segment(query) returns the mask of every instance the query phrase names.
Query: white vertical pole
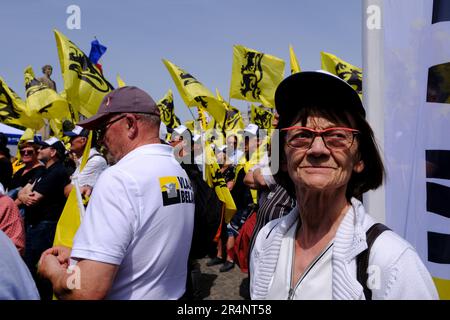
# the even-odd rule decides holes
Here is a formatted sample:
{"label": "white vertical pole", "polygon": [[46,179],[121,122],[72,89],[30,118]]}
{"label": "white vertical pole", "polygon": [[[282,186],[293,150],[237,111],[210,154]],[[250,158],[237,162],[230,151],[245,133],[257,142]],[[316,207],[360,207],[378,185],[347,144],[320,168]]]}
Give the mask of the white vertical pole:
{"label": "white vertical pole", "polygon": [[[384,92],[383,88],[384,70],[383,25],[383,0],[364,0],[363,5],[362,33],[363,37],[362,41],[363,53],[363,99],[367,115],[367,119],[373,129],[383,160],[384,158]],[[364,204],[368,213],[378,221],[384,223],[386,219],[385,186],[383,185],[374,191],[371,191],[364,195]]]}

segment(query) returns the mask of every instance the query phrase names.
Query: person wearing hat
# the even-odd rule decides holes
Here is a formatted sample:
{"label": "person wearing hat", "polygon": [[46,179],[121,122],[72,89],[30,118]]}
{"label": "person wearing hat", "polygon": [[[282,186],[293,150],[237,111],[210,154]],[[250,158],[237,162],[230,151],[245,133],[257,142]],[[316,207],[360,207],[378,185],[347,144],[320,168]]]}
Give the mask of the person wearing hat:
{"label": "person wearing hat", "polygon": [[194,228],[188,263],[188,274],[184,299],[191,299],[198,298],[201,291],[200,280],[200,272],[197,260],[202,258],[209,254],[214,247],[214,238],[221,221],[221,204],[214,190],[204,181],[202,172],[197,163],[194,162],[195,148],[201,146],[200,135],[191,136],[190,130],[186,126],[182,125],[173,130],[171,137],[170,145],[174,148],[175,156],[180,163],[181,167],[185,170],[191,182],[194,192],[195,207],[194,218]]}
{"label": "person wearing hat", "polygon": [[18,148],[21,162],[25,165],[17,171],[13,175],[8,193],[8,196],[15,200],[16,205],[19,207],[22,217],[25,217],[26,206],[18,197],[19,191],[28,184],[30,186],[46,173],[46,169],[43,163],[38,160],[38,151],[40,147],[34,140],[19,141]]}
{"label": "person wearing hat", "polygon": [[[100,174],[107,168],[107,164],[106,160],[101,153],[96,150],[95,147],[90,148],[87,161],[82,171],[80,173],[80,165],[82,161],[82,157],[85,150],[89,135],[89,130],[83,128],[79,126],[75,126],[71,131],[64,131],[64,135],[70,137],[70,152],[75,156],[76,168],[72,176],[72,177],[77,177],[80,188],[81,194],[85,196],[90,196],[92,190]],[[68,196],[73,187],[73,183],[66,185],[65,191],[65,195]],[[91,145],[95,145],[95,140],[93,136]]]}
{"label": "person wearing hat", "polygon": [[[194,207],[192,187],[186,174],[174,157],[172,147],[160,143],[159,131],[160,125],[159,109],[153,99],[144,91],[136,87],[126,86],[113,90],[104,97],[96,115],[79,123],[82,128],[97,131],[99,141],[104,145],[115,164],[106,169],[100,176],[93,191],[82,222],[75,236],[72,249],[60,246],[48,250],[42,255],[39,266],[39,273],[53,284],[54,293],[60,299],[179,299],[185,291],[188,256],[191,244],[194,219]],[[74,263],[80,275],[80,286],[71,286],[67,266]]]}
{"label": "person wearing hat", "polygon": [[44,175],[32,183],[28,184],[18,192],[18,198],[22,204],[26,206],[25,215],[26,242],[24,259],[27,265],[36,281],[42,299],[51,299],[52,295],[52,289],[50,285],[38,277],[36,271],[36,266],[42,253],[52,246],[56,228],[56,225],[63,210],[66,200],[64,193],[64,188],[70,181],[67,171],[63,164],[65,156],[66,150],[63,143],[54,136],[44,141],[37,141],[40,146],[38,153],[37,159],[45,164],[46,169]]}
{"label": "person wearing hat", "polygon": [[[373,132],[365,118],[365,110],[358,95],[346,82],[331,74],[318,71],[296,73],[283,80],[276,89],[275,102],[279,115],[281,170],[278,174],[281,182],[289,193],[296,197],[297,205],[288,215],[268,223],[259,233],[252,251],[250,263],[251,280],[250,291],[253,299],[421,299],[437,299],[438,295],[430,275],[414,248],[397,234],[380,226],[365,212],[363,204],[358,200],[364,192],[375,189],[382,184],[384,170]],[[372,231],[377,232],[378,237],[372,236]],[[371,245],[370,252],[364,251]]]}

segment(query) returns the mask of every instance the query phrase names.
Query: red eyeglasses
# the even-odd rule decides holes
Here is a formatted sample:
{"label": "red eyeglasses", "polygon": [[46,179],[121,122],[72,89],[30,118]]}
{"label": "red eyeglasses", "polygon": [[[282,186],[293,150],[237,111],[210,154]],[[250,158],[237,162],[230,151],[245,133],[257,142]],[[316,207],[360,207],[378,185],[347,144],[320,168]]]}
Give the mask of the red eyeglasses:
{"label": "red eyeglasses", "polygon": [[354,141],[354,137],[360,133],[359,130],[343,127],[334,127],[321,130],[315,130],[310,128],[299,126],[294,126],[281,129],[281,131],[287,131],[289,132],[286,138],[287,145],[292,148],[305,150],[309,149],[317,136],[321,137],[326,147],[330,149],[346,149],[351,147]]}

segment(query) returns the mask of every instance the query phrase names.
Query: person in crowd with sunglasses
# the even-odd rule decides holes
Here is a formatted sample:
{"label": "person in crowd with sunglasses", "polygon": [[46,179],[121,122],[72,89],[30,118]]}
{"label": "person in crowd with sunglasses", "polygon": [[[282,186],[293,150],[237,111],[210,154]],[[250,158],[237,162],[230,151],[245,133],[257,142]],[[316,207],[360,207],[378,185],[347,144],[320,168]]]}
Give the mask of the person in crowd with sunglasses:
{"label": "person in crowd with sunglasses", "polygon": [[80,171],[83,160],[83,154],[87,145],[90,131],[79,126],[75,126],[72,130],[64,131],[64,135],[70,137],[70,152],[75,156],[76,169],[72,175],[72,183],[67,185],[65,189],[65,195],[69,196],[74,184],[74,176],[78,181],[81,194],[86,197],[90,196],[93,188],[100,174],[107,168],[107,164],[106,160],[100,152],[95,148],[96,142],[96,136],[95,132],[92,133],[91,144],[91,148],[90,148],[86,163],[82,170]]}
{"label": "person in crowd with sunglasses", "polygon": [[[384,167],[375,140],[373,132],[365,118],[365,111],[359,96],[345,81],[324,71],[294,73],[279,84],[275,94],[276,109],[279,114],[280,144],[280,169],[277,180],[297,199],[297,205],[288,215],[270,222],[259,232],[251,254],[251,298],[259,299],[437,299],[437,292],[430,275],[414,248],[393,231],[387,230],[378,235],[371,248],[366,270],[361,270],[358,258],[368,247],[366,233],[376,222],[366,213],[363,204],[358,200],[364,192],[377,188],[383,183]],[[360,273],[366,274],[367,281],[361,281]]]}
{"label": "person in crowd with sunglasses", "polygon": [[71,180],[63,163],[66,153],[65,145],[55,137],[51,137],[44,141],[36,141],[39,146],[37,159],[45,164],[45,173],[35,181],[33,183],[29,183],[18,192],[18,199],[27,207],[25,213],[26,242],[24,259],[31,273],[35,279],[41,298],[47,300],[52,299],[52,289],[49,283],[40,279],[37,274],[37,263],[41,255],[44,251],[52,246],[57,224],[66,202],[66,198],[64,194],[64,188]]}
{"label": "person in crowd with sunglasses", "polygon": [[44,175],[46,170],[44,164],[37,159],[38,151],[40,147],[34,140],[27,140],[19,142],[18,147],[21,161],[25,166],[21,168],[13,175],[8,195],[13,198],[21,210],[22,217],[25,213],[24,212],[25,208],[24,204],[17,198],[17,194],[21,188],[25,187],[28,184],[32,185],[35,181]]}

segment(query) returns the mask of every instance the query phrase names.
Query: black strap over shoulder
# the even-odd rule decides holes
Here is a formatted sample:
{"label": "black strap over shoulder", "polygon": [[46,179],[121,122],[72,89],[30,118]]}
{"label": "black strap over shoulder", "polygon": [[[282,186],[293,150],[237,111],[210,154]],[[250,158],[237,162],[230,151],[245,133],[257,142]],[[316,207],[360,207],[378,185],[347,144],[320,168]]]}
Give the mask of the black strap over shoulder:
{"label": "black strap over shoulder", "polygon": [[367,230],[366,235],[366,239],[368,247],[367,249],[363,251],[356,257],[357,261],[357,279],[359,283],[363,286],[364,294],[367,300],[372,300],[372,294],[371,290],[367,286],[368,275],[367,271],[369,263],[370,250],[373,244],[379,235],[385,231],[390,230],[388,227],[381,223],[376,223]]}

